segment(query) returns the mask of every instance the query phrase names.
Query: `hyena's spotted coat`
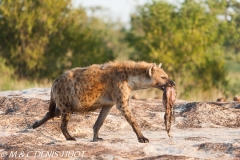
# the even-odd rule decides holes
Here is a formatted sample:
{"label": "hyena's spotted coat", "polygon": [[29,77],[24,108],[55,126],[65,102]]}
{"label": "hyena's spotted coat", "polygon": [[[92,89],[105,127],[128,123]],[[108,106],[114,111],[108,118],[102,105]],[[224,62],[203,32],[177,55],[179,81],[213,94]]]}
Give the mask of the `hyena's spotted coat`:
{"label": "hyena's spotted coat", "polygon": [[99,130],[112,107],[116,104],[116,106],[122,113],[132,127],[138,138],[138,141],[142,143],[146,143],[150,141],[143,136],[138,124],[128,108],[128,104],[130,92],[134,90],[145,89],[153,87],[163,90],[166,86],[173,86],[174,82],[168,78],[168,75],[160,67],[153,63],[127,61],[123,62],[111,62],[99,65],[94,65],[84,68],[77,68],[70,70],[62,75],[53,83],[51,91],[51,96],[49,110],[41,120],[35,122],[32,128],[37,128],[50,119],[61,115],[61,129],[63,134],[67,140],[76,140],[68,133],[67,126],[70,117],[73,112],[80,112],[82,113],[96,110],[101,107],[101,111],[97,120],[93,127],[94,132],[93,141],[101,140],[98,135]]}

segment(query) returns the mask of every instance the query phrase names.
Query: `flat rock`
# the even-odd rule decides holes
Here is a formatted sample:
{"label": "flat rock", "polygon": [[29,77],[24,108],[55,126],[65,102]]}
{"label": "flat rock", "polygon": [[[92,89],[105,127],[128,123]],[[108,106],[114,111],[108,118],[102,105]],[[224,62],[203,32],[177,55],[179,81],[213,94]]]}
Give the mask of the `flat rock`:
{"label": "flat rock", "polygon": [[112,109],[100,131],[100,137],[105,140],[98,142],[92,142],[93,133],[92,128],[100,110],[83,115],[74,113],[71,118],[68,127],[70,134],[76,137],[77,141],[66,141],[60,130],[60,118],[54,118],[35,130],[31,129],[31,125],[37,120],[42,118],[48,110],[50,91],[48,88],[40,89],[32,89],[17,91],[10,91],[0,92],[0,155],[5,159],[18,158],[57,159],[55,158],[66,159],[240,159],[240,102],[195,102],[177,101],[175,105],[175,120],[171,130],[173,137],[168,138],[163,122],[164,110],[161,99],[153,99],[149,100],[133,99],[130,100],[130,107],[140,126],[145,137],[149,139],[150,143],[144,144],[138,142],[135,134],[130,126],[121,114],[115,107]]}

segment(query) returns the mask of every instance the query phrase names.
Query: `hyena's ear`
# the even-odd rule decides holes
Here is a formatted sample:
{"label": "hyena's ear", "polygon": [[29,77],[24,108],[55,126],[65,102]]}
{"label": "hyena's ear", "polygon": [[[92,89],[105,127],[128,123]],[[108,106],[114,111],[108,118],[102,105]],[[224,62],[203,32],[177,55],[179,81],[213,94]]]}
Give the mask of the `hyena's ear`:
{"label": "hyena's ear", "polygon": [[148,69],[148,73],[151,78],[153,74],[157,67],[156,64],[154,64]]}
{"label": "hyena's ear", "polygon": [[158,66],[160,69],[162,67],[162,63],[161,62]]}

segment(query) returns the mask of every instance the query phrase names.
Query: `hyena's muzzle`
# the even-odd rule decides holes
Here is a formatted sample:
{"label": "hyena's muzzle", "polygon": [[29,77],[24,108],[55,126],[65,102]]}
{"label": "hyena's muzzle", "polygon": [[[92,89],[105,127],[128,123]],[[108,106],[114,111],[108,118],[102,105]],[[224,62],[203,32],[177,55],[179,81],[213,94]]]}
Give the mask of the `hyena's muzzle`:
{"label": "hyena's muzzle", "polygon": [[173,87],[175,84],[175,82],[170,79],[168,79],[168,81],[166,85],[168,87]]}

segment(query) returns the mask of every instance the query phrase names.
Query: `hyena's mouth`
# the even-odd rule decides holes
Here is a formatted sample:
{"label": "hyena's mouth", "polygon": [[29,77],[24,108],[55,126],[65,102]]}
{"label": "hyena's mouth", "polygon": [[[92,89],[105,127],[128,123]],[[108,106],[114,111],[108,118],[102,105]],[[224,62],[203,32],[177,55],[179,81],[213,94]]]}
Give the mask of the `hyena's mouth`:
{"label": "hyena's mouth", "polygon": [[164,91],[166,88],[166,86],[161,86],[161,88],[160,89]]}
{"label": "hyena's mouth", "polygon": [[164,85],[159,85],[157,88],[163,91],[165,91],[167,87],[172,87],[176,84],[175,83],[174,81],[170,81],[170,82]]}
{"label": "hyena's mouth", "polygon": [[159,85],[157,88],[163,91],[166,89],[167,85]]}

